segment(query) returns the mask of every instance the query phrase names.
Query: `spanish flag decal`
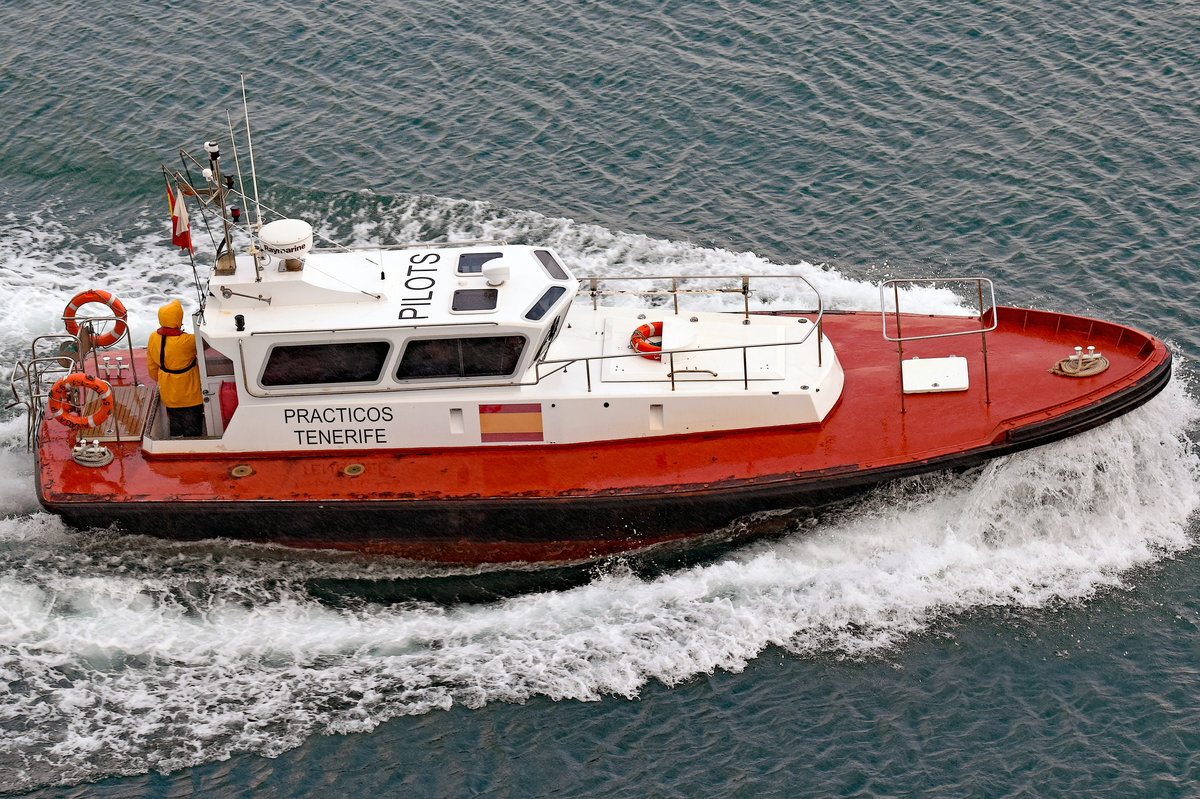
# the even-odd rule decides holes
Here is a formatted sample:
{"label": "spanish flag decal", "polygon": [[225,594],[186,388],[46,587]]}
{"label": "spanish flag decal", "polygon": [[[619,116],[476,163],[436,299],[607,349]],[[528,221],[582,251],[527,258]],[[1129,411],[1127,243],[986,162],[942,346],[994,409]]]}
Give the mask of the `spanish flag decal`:
{"label": "spanish flag decal", "polygon": [[513,404],[479,405],[479,414],[482,443],[543,441],[542,413],[540,402],[529,404]]}

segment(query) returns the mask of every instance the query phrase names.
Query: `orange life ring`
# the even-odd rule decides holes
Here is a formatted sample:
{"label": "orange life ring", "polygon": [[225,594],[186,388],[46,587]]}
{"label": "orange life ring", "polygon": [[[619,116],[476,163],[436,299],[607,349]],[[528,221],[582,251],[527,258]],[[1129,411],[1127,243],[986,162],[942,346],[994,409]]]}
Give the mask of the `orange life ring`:
{"label": "orange life ring", "polygon": [[659,321],[645,324],[637,328],[631,336],[630,343],[631,347],[645,357],[652,360],[661,360],[661,344],[650,341],[651,338],[657,338],[661,340],[663,323]]}
{"label": "orange life ring", "polygon": [[[77,429],[97,427],[107,419],[113,408],[114,402],[110,385],[99,378],[79,372],[74,372],[58,380],[49,393],[48,409],[52,416],[65,426]],[[90,389],[98,394],[99,407],[88,416],[72,413],[71,388]]]}
{"label": "orange life ring", "polygon": [[88,290],[77,295],[70,301],[63,313],[66,330],[72,335],[78,335],[80,327],[75,317],[78,310],[83,305],[94,302],[103,303],[111,309],[116,320],[113,330],[95,338],[91,345],[98,347],[106,347],[118,342],[127,329],[127,312],[121,301],[111,293],[103,290]]}

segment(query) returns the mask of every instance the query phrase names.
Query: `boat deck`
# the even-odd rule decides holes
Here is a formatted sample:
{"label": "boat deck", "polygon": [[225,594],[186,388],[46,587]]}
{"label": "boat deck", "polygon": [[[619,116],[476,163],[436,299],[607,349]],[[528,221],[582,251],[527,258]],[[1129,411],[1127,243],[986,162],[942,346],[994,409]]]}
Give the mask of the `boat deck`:
{"label": "boat deck", "polygon": [[[112,412],[101,425],[80,430],[78,434],[80,439],[94,440],[102,442],[140,442],[144,422],[155,396],[153,385],[111,385],[114,403]],[[87,416],[99,409],[99,398],[94,398],[83,408],[82,415]]]}

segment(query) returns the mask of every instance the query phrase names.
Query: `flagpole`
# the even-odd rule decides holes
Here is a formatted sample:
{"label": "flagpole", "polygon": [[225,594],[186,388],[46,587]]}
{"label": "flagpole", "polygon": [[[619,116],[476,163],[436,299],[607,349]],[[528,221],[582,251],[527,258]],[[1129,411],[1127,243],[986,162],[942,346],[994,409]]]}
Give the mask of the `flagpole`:
{"label": "flagpole", "polygon": [[[190,224],[187,230],[188,238],[186,247],[176,241],[176,197],[171,191],[170,178],[164,165],[162,169],[168,195],[171,215],[172,243],[186,250],[190,262],[196,292],[199,311],[203,314],[204,306],[203,297],[190,234]],[[176,185],[176,190],[179,194],[179,204],[183,203],[183,193]],[[185,205],[181,206],[186,209]]]}

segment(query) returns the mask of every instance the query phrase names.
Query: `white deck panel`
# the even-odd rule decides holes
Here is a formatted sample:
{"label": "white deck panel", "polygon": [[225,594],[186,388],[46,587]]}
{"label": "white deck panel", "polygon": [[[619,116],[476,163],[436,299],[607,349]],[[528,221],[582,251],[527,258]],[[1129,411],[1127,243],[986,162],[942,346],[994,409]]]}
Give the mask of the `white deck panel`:
{"label": "white deck panel", "polygon": [[969,386],[967,362],[964,357],[956,356],[935,358],[915,358],[902,362],[902,376],[904,393],[909,394],[966,391]]}

